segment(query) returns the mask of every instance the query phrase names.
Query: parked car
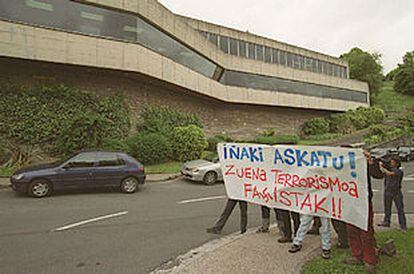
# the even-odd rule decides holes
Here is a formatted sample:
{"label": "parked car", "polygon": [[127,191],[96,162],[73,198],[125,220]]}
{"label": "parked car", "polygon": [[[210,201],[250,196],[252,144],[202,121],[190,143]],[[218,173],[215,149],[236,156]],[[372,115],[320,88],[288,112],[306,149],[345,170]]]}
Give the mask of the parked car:
{"label": "parked car", "polygon": [[374,159],[384,159],[388,157],[389,157],[388,150],[383,148],[375,148],[370,151],[371,155]]}
{"label": "parked car", "polygon": [[183,168],[182,166],[181,172],[185,177],[187,179],[192,181],[196,181],[203,182],[208,185],[213,185],[217,182],[223,180],[222,172],[218,157],[211,161],[202,159],[191,161],[184,163]]}
{"label": "parked car", "polygon": [[117,152],[89,151],[87,152],[81,152],[67,159],[50,164],[39,165],[26,168],[16,171],[11,178],[11,187],[17,192],[25,193],[33,197],[38,198],[49,196],[56,190],[69,189],[76,189],[106,187],[114,186],[119,187],[122,192],[127,193],[134,193],[140,184],[145,184],[145,177],[144,166],[132,157],[124,153]]}
{"label": "parked car", "polygon": [[412,148],[408,147],[399,147],[398,150],[398,155],[401,161],[410,161],[414,159],[414,150]]}

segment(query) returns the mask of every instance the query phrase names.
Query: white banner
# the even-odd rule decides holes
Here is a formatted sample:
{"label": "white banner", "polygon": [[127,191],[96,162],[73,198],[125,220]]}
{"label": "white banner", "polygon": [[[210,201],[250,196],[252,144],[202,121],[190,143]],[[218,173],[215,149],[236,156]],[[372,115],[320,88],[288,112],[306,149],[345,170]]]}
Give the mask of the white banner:
{"label": "white banner", "polygon": [[228,197],[274,208],[285,209],[299,213],[331,218],[344,221],[352,224],[367,231],[368,217],[367,162],[361,149],[352,149],[335,147],[307,146],[296,146],[284,145],[272,146],[249,144],[218,144],[218,151],[226,189]]}

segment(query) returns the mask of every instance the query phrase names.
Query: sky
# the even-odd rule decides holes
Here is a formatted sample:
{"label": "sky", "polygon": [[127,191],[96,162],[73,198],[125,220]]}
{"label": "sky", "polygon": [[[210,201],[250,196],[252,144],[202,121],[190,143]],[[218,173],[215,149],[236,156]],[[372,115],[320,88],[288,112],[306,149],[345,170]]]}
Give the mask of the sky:
{"label": "sky", "polygon": [[377,52],[381,54],[385,73],[397,66],[406,52],[414,50],[414,0],[408,0],[260,0],[255,1],[251,0],[158,0],[175,13],[195,18],[263,36],[337,57],[355,47],[371,52]]}

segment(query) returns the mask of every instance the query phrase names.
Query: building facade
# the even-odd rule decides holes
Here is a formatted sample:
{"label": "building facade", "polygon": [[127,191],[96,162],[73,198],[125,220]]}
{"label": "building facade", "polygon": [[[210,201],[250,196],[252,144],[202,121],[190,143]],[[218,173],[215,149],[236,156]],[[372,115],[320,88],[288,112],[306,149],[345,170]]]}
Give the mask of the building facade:
{"label": "building facade", "polygon": [[140,107],[145,103],[167,105],[198,113],[206,125],[207,134],[229,134],[238,137],[254,136],[260,129],[275,128],[278,133],[297,133],[302,123],[308,119],[332,113],[369,105],[369,91],[366,83],[349,79],[348,64],[341,59],[248,33],[174,14],[155,0],[84,0],[80,1],[62,0],[0,0],[0,68],[3,81],[21,82],[28,85],[39,82],[60,83],[77,86],[101,93],[123,90],[130,98],[131,105],[138,115]]}

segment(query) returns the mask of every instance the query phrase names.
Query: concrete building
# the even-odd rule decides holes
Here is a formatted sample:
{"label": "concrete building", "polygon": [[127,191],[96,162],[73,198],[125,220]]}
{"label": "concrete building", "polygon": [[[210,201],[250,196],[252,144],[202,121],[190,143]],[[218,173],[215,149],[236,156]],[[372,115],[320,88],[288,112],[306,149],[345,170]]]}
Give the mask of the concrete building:
{"label": "concrete building", "polygon": [[30,85],[36,83],[57,84],[61,83],[80,87],[103,94],[120,90],[126,93],[133,109],[137,114],[144,103],[168,105],[188,111],[196,112],[204,122],[208,134],[224,133],[238,137],[250,137],[267,128],[275,128],[278,133],[296,133],[307,119],[369,105],[369,91],[366,83],[348,79],[348,64],[341,59],[255,35],[194,19],[176,15],[155,0],[0,0],[0,63],[1,82],[10,81]]}

